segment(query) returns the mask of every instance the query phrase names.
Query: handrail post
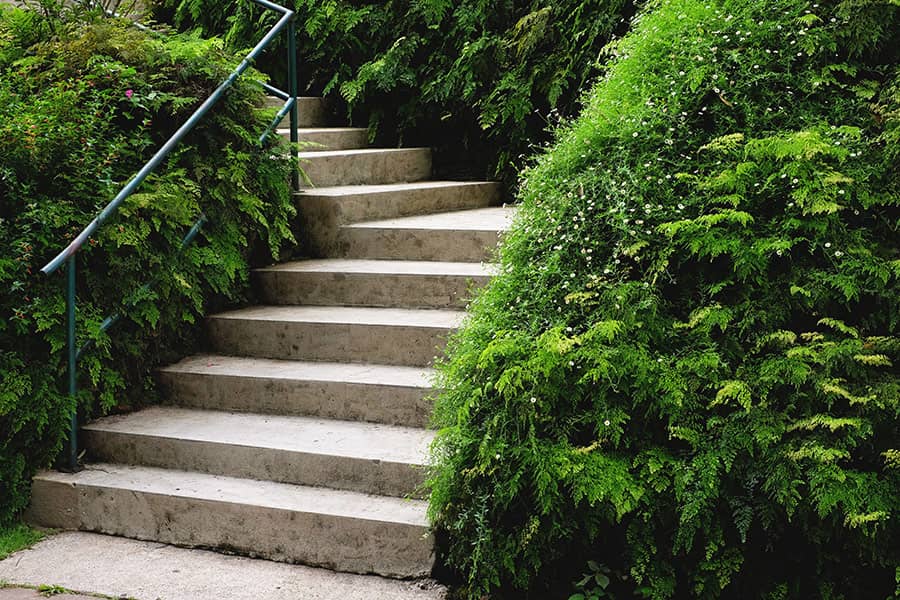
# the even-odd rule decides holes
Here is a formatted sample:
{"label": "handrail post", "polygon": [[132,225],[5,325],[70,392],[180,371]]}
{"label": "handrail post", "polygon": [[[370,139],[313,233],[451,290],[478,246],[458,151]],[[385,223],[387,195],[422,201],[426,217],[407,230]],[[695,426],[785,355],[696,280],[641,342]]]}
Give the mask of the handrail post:
{"label": "handrail post", "polygon": [[72,403],[68,444],[68,469],[72,472],[78,471],[78,442],[77,438],[78,418],[77,387],[77,351],[76,328],[76,255],[72,254],[68,259],[67,272],[67,335],[68,357],[68,392]]}
{"label": "handrail post", "polygon": [[295,192],[300,191],[300,183],[299,166],[297,163],[296,151],[299,140],[298,128],[299,118],[299,112],[297,103],[298,87],[298,74],[296,40],[296,18],[294,13],[287,27],[288,43],[288,54],[289,80],[288,84],[290,96],[293,101],[290,114],[290,136],[292,148],[291,151],[295,154],[292,175],[292,185]]}

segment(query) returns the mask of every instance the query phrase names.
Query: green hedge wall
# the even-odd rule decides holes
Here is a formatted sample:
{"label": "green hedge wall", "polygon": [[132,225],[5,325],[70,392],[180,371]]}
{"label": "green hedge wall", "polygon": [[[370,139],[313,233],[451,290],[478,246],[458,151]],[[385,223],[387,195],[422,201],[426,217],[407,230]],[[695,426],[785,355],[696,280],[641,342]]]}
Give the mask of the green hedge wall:
{"label": "green hedge wall", "polygon": [[431,514],[445,542],[446,560],[460,573],[465,598],[681,598],[895,598],[900,564],[900,182],[900,5],[876,0],[661,0],[645,6],[629,35],[608,49],[613,57],[606,76],[590,92],[584,112],[524,174],[520,215],[500,255],[502,273],[474,304],[472,318],[451,345],[442,373]]}
{"label": "green hedge wall", "polygon": [[[26,504],[33,470],[48,466],[64,440],[71,403],[62,392],[65,379],[65,275],[43,276],[38,270],[79,232],[239,62],[217,42],[181,35],[157,40],[124,23],[94,18],[90,13],[52,12],[47,15],[1,7],[0,12],[0,381],[0,525],[11,520]],[[259,86],[247,80],[233,89],[220,109],[195,131],[170,161],[122,206],[119,216],[102,228],[79,255],[78,315],[81,341],[96,343],[82,360],[78,407],[83,416],[153,400],[152,368],[190,349],[196,322],[209,307],[240,300],[247,291],[248,262],[255,247],[258,257],[274,256],[293,239],[288,225],[294,213],[288,182],[290,165],[255,143],[269,116],[255,107],[263,97]],[[202,211],[210,219],[194,246],[178,254],[178,243]],[[107,336],[98,330],[103,318],[120,310],[124,321]]]}
{"label": "green hedge wall", "polygon": [[[434,146],[440,175],[502,176],[513,184],[517,167],[546,138],[548,125],[577,112],[580,89],[601,73],[604,59],[600,51],[616,32],[624,28],[633,9],[632,0],[460,0],[390,0],[383,2],[352,0],[295,0],[285,3],[297,9],[299,64],[304,93],[329,96],[358,125],[369,126],[377,143]],[[224,34],[233,46],[249,46],[258,39],[262,24],[275,20],[245,0],[224,3],[207,0],[154,0],[156,18],[186,28],[199,27],[204,34]],[[283,48],[278,48],[259,63],[264,69],[283,70]]]}

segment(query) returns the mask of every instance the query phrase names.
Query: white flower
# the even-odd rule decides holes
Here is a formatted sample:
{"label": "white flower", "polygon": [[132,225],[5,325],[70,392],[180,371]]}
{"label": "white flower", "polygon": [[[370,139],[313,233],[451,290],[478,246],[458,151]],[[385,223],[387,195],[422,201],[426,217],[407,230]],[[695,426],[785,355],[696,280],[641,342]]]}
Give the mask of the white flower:
{"label": "white flower", "polygon": [[829,248],[831,247],[831,243],[830,242],[826,242],[824,245],[825,248]]}
{"label": "white flower", "polygon": [[537,400],[536,397],[531,397],[530,402],[533,404],[535,404]]}
{"label": "white flower", "polygon": [[610,426],[611,423],[610,420],[606,419],[605,421],[604,419],[604,425],[606,426]]}

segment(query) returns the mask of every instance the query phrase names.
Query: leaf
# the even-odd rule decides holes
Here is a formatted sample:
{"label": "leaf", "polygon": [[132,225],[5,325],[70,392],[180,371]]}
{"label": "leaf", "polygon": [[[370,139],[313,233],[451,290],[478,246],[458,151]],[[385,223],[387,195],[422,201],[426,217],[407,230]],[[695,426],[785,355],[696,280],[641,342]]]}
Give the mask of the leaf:
{"label": "leaf", "polygon": [[710,403],[710,407],[727,404],[732,400],[736,401],[745,411],[749,411],[752,406],[752,395],[750,387],[744,381],[734,380],[724,382],[724,384],[718,391],[714,400]]}

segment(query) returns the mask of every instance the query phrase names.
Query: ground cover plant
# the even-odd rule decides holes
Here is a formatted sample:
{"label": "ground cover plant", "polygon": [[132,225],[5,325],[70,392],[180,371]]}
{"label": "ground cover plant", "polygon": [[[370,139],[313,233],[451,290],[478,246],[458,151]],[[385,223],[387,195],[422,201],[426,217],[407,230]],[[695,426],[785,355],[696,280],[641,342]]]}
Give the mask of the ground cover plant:
{"label": "ground cover plant", "polygon": [[474,302],[469,322],[452,342],[441,370],[431,514],[451,566],[459,572],[462,598],[885,598],[898,596],[900,553],[900,208],[900,5],[872,0],[660,0],[645,7],[627,37],[612,46],[608,72],[587,96],[584,114],[558,131],[556,144],[523,174],[520,215],[500,254],[501,274]]}
{"label": "ground cover plant", "polygon": [[[154,37],[123,23],[48,2],[45,12],[0,9],[0,381],[0,524],[8,523],[27,502],[31,475],[36,468],[47,466],[62,445],[72,404],[63,391],[65,367],[64,274],[45,277],[38,270],[78,233],[240,61],[217,41],[191,36]],[[255,107],[264,97],[258,85],[244,79],[166,164],[122,208],[118,217],[100,230],[79,255],[78,315],[81,341],[95,344],[81,359],[78,403],[82,416],[153,400],[151,369],[191,349],[193,325],[209,307],[244,298],[252,251],[270,258],[293,239],[288,226],[294,213],[288,182],[290,165],[256,143],[269,115]],[[195,244],[179,252],[179,242],[201,213],[209,219]],[[118,311],[124,319],[110,335],[99,332],[102,319]]]}
{"label": "ground cover plant", "polygon": [[10,555],[23,549],[30,547],[42,539],[46,535],[42,532],[21,524],[17,524],[6,527],[0,527],[0,561],[6,558]]}
{"label": "ground cover plant", "polygon": [[[547,121],[577,112],[578,90],[600,72],[601,50],[634,9],[631,0],[509,0],[487,2],[483,0],[393,0],[385,2],[360,2],[356,0],[298,0],[284,3],[297,11],[300,74],[306,94],[329,96],[335,105],[344,105],[353,122],[368,127],[379,143],[437,146],[437,165],[445,171],[467,169],[479,176],[515,175],[509,165],[546,137]],[[198,27],[206,34],[227,32],[227,39],[236,46],[249,46],[256,38],[259,20],[267,22],[275,16],[259,11],[248,1],[222,3],[205,0],[156,0],[156,18],[185,27]],[[264,61],[268,69],[282,58],[280,48]]]}

